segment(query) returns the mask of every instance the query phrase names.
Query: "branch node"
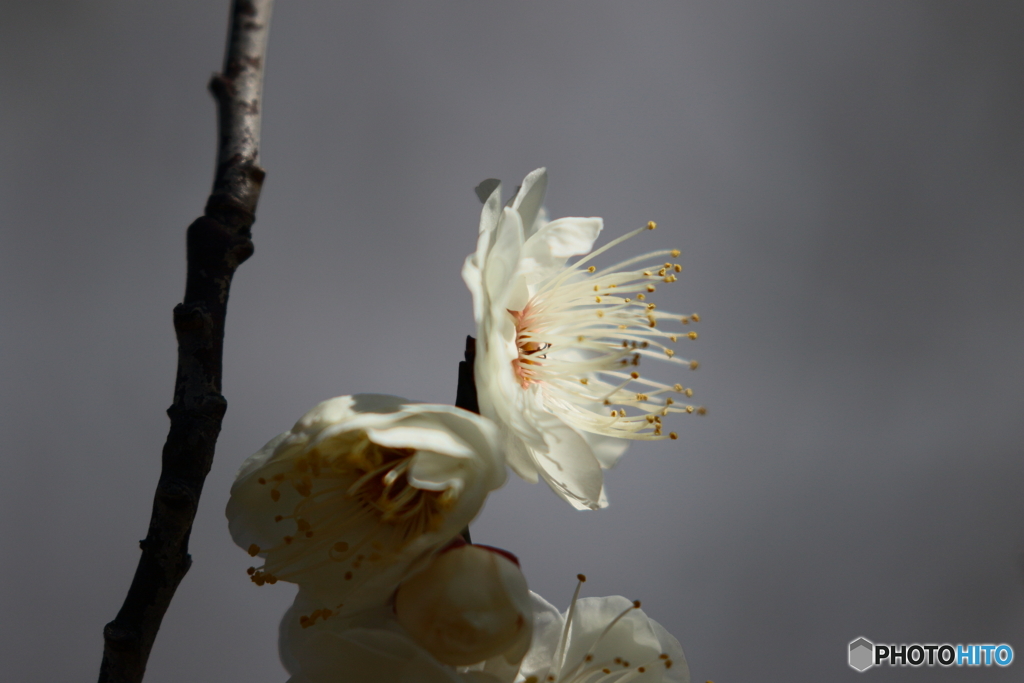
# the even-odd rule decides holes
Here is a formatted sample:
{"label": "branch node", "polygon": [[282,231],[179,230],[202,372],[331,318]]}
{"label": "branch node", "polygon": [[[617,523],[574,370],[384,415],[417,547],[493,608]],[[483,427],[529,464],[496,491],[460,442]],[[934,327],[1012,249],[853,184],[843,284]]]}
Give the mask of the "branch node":
{"label": "branch node", "polygon": [[181,334],[206,329],[212,329],[212,320],[205,306],[202,302],[194,302],[189,304],[181,303],[176,305],[173,310],[173,324],[177,333]]}
{"label": "branch node", "polygon": [[168,478],[159,482],[157,489],[157,499],[171,511],[178,512],[195,510],[198,505],[198,498],[188,484],[178,479]]}
{"label": "branch node", "polygon": [[138,647],[140,643],[140,637],[138,632],[132,629],[121,626],[116,619],[105,625],[103,632],[104,639],[107,647],[119,651],[129,651]]}

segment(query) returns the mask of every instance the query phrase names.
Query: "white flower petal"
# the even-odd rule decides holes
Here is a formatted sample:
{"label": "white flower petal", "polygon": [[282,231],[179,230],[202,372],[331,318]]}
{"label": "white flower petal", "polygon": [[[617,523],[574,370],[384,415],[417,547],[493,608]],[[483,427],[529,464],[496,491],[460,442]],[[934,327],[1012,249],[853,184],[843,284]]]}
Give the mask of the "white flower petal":
{"label": "white flower petal", "polygon": [[547,223],[525,241],[521,252],[519,273],[526,276],[528,284],[535,284],[555,274],[558,269],[562,268],[569,257],[585,254],[590,252],[603,226],[603,220],[598,217],[584,218],[566,217]]}
{"label": "white flower petal", "polygon": [[615,465],[628,448],[630,444],[629,440],[607,436],[590,432],[582,432],[582,435],[586,440],[592,451],[603,469],[610,469]]}
{"label": "white flower petal", "polygon": [[496,232],[493,246],[490,250],[483,268],[485,288],[492,308],[503,306],[514,284],[514,275],[516,271],[523,242],[523,228],[519,214],[509,208],[504,208]]}
{"label": "white flower petal", "polygon": [[539,168],[528,174],[524,179],[522,184],[513,201],[511,208],[521,216],[525,237],[530,237],[538,228],[538,218],[542,208],[548,182],[546,168]]}
{"label": "white flower petal", "polygon": [[461,683],[486,680],[478,674],[464,675],[438,662],[428,653],[402,634],[380,629],[355,628],[340,633],[328,632],[315,633],[296,655],[301,667],[301,676],[311,683]]}
{"label": "white flower petal", "polygon": [[533,459],[540,474],[557,494],[578,509],[596,509],[600,507],[603,476],[600,465],[585,439],[574,429],[560,420],[558,416],[544,411],[534,411],[531,417],[545,437],[546,451],[533,450]]}
{"label": "white flower petal", "polygon": [[398,622],[416,642],[443,663],[458,666],[470,666],[497,656],[504,656],[507,661],[518,664],[529,647],[532,624],[532,608],[525,579],[517,566],[502,554],[481,546],[463,545],[441,553],[423,570],[400,585],[395,598],[395,613]]}

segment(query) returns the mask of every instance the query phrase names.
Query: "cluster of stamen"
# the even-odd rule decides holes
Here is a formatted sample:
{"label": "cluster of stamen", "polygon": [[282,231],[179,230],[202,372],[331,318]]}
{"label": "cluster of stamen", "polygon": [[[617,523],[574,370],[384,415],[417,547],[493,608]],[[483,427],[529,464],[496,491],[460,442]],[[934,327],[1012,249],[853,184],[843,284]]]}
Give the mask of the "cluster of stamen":
{"label": "cluster of stamen", "polygon": [[[585,265],[588,261],[625,240],[656,227],[652,221],[647,226],[623,236],[584,257],[538,288],[522,311],[509,311],[515,320],[517,356],[512,363],[517,380],[524,389],[539,383],[550,406],[569,422],[583,430],[622,438],[641,439],[677,438],[676,432],[663,433],[662,419],[673,413],[706,414],[706,408],[678,402],[672,395],[691,397],[694,391],[679,384],[670,385],[642,377],[636,368],[643,357],[651,357],[694,370],[698,361],[680,358],[669,344],[698,338],[696,331],[665,331],[661,325],[669,322],[687,325],[701,321],[698,314],[683,315],[661,311],[648,298],[660,283],[674,283],[682,267],[679,263],[651,261],[668,256],[679,257],[679,250],[661,250],[638,256],[604,269]],[[639,263],[649,264],[630,271]]]}
{"label": "cluster of stamen", "polygon": [[[365,563],[380,563],[422,534],[439,529],[446,513],[458,502],[456,490],[430,491],[412,486],[406,477],[414,454],[414,449],[384,447],[371,442],[362,432],[337,435],[294,458],[281,460],[276,471],[258,479],[258,484],[264,486],[273,504],[282,508],[273,520],[281,527],[280,542],[268,549],[252,544],[248,550],[252,557],[264,552],[266,559],[264,566],[247,570],[256,585],[272,584],[279,580],[293,580],[302,573],[330,564],[343,565],[337,573],[342,581],[354,581]],[[330,610],[306,616],[307,626],[331,615]]]}
{"label": "cluster of stamen", "polygon": [[[657,666],[661,666],[668,669],[674,666],[669,654],[661,653],[647,661],[637,664],[618,656],[596,660],[594,656],[602,641],[611,631],[618,622],[633,610],[641,607],[640,601],[635,601],[627,608],[615,617],[602,631],[580,660],[570,667],[564,660],[570,630],[581,588],[587,578],[582,574],[578,574],[578,583],[571,602],[553,662],[552,672],[544,676],[544,683],[625,683],[638,677]],[[525,679],[524,683],[542,683],[538,676],[531,676]]]}

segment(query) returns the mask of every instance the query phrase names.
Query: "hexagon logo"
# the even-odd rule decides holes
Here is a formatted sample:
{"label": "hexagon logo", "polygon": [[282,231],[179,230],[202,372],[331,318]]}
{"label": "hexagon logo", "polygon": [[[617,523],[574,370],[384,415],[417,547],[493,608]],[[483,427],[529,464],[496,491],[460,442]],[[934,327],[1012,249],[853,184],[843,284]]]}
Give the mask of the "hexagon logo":
{"label": "hexagon logo", "polygon": [[874,644],[863,637],[860,637],[849,643],[849,657],[848,662],[850,666],[857,671],[862,672],[873,666],[873,656]]}

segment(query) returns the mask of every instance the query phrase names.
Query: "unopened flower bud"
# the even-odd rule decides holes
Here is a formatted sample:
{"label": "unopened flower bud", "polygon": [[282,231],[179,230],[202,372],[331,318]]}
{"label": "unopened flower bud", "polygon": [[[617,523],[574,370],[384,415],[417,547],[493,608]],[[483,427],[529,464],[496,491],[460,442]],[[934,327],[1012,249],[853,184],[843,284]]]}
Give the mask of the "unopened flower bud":
{"label": "unopened flower bud", "polygon": [[473,665],[501,654],[510,664],[518,664],[529,647],[532,633],[532,605],[526,581],[516,562],[503,552],[482,546],[465,545],[444,551],[424,570],[401,585],[395,598],[395,611],[398,621],[416,642],[443,663],[456,666]]}

